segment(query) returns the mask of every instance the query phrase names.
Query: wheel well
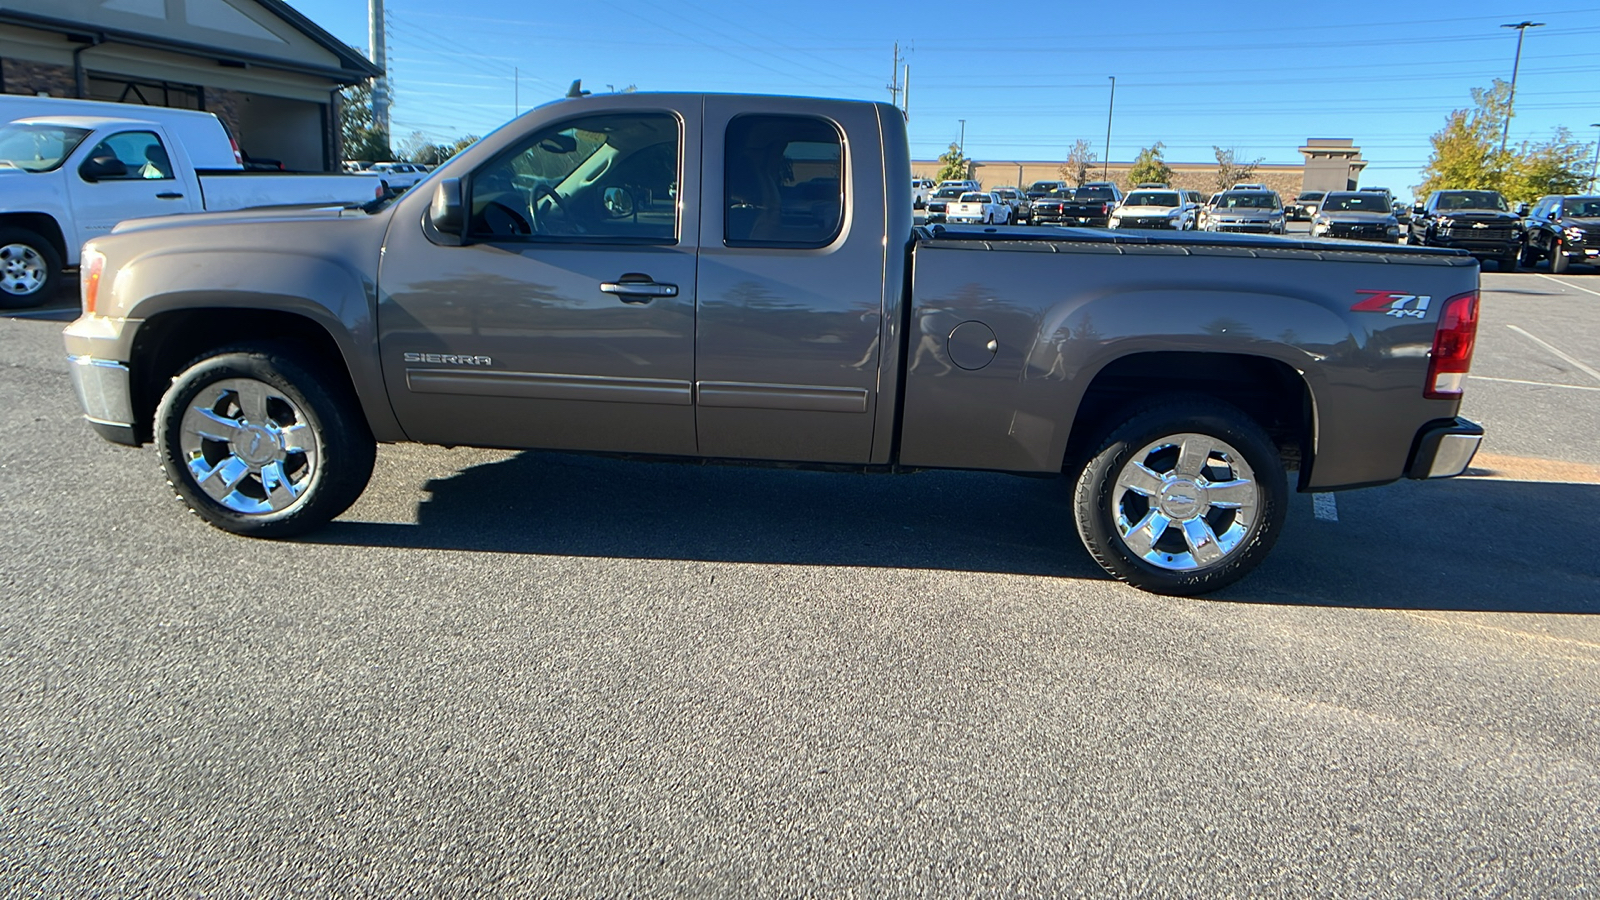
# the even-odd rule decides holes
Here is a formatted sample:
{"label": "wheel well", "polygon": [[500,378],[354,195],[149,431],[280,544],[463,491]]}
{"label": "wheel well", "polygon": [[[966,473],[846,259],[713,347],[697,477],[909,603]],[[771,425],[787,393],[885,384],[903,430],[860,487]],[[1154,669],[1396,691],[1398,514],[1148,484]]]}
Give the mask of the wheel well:
{"label": "wheel well", "polygon": [[0,216],[0,227],[19,227],[32,231],[50,242],[62,261],[67,266],[68,253],[65,239],[59,225],[51,215],[44,213],[11,213]]}
{"label": "wheel well", "polygon": [[153,316],[138,329],[130,359],[132,398],[136,436],[141,443],[152,439],[155,410],[168,385],[187,365],[209,350],[245,342],[270,342],[300,353],[309,363],[322,363],[325,371],[342,379],[343,388],[354,393],[342,353],[330,333],[322,325],[302,315],[280,311],[231,308],[201,308],[178,310]]}
{"label": "wheel well", "polygon": [[1207,394],[1238,407],[1263,427],[1277,446],[1287,469],[1299,469],[1312,455],[1315,422],[1311,394],[1301,374],[1282,362],[1258,356],[1200,352],[1157,352],[1136,354],[1117,359],[1097,373],[1079,405],[1067,447],[1066,463],[1089,457],[1098,447],[1092,446],[1129,415],[1135,407],[1156,396],[1178,392]]}

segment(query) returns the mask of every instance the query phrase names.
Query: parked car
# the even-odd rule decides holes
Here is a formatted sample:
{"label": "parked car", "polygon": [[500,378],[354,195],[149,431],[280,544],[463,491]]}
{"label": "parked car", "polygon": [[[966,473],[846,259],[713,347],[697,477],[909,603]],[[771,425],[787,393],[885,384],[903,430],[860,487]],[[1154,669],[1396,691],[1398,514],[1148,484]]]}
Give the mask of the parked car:
{"label": "parked car", "polygon": [[1252,189],[1224,191],[1217,197],[1206,219],[1206,229],[1215,232],[1247,232],[1269,234],[1284,234],[1286,230],[1285,219],[1280,198],[1275,192]]}
{"label": "parked car", "polygon": [[[315,529],[346,510],[368,486],[378,442],[400,441],[898,472],[941,467],[1067,478],[1067,521],[1052,522],[1113,576],[1152,591],[1192,595],[1229,585],[1259,565],[1280,533],[1291,494],[1457,475],[1468,467],[1483,430],[1458,416],[1478,315],[1478,267],[1460,252],[1357,244],[1333,258],[1283,251],[1322,242],[1185,233],[1112,234],[1070,229],[913,228],[904,113],[888,103],[717,94],[625,94],[558,100],[523,115],[440,166],[429,187],[362,210],[274,208],[127,223],[84,248],[101,277],[84,280],[81,315],[63,334],[79,402],[93,431],[118,444],[154,443],[166,479],[201,520],[238,535],[283,539]],[[107,518],[133,514],[147,492],[108,490]],[[682,204],[638,205],[633,197],[663,196],[677,177]],[[523,193],[512,175],[539,171],[549,192]],[[74,449],[60,479],[97,468]],[[104,531],[101,552],[130,552]]]}
{"label": "parked car", "polygon": [[1071,202],[1074,191],[1069,189],[1049,193],[1032,200],[1033,225],[1053,225],[1076,224],[1065,219],[1064,210],[1067,204]]}
{"label": "parked car", "polygon": [[[55,296],[65,269],[80,265],[80,247],[89,239],[106,234],[124,220],[212,210],[230,210],[253,206],[322,203],[353,205],[373,201],[378,194],[372,181],[359,175],[245,172],[220,121],[212,114],[123,105],[124,117],[47,115],[19,119],[0,126],[0,296],[0,306],[11,308],[35,306]],[[0,109],[14,109],[30,97],[7,97]]]}
{"label": "parked car", "polygon": [[378,162],[363,172],[364,174],[379,178],[390,191],[399,192],[409,189],[426,177],[428,173],[421,167],[414,164],[403,162]]}
{"label": "parked car", "polygon": [[957,188],[967,191],[980,191],[981,187],[978,181],[969,179],[962,179],[958,180],[945,180],[940,182],[938,186],[940,189],[949,188]]}
{"label": "parked car", "polygon": [[993,192],[965,192],[949,206],[946,217],[946,221],[953,224],[1011,224],[1012,208]]}
{"label": "parked car", "polygon": [[1491,190],[1443,190],[1432,192],[1425,202],[1414,207],[1409,229],[1409,242],[1415,245],[1464,249],[1480,259],[1494,259],[1501,272],[1515,271],[1522,251],[1522,223],[1501,194]]}
{"label": "parked car", "polygon": [[1088,183],[1074,191],[1070,199],[1063,200],[1058,213],[1062,224],[1072,225],[1107,226],[1113,211],[1120,205],[1122,198],[1120,190],[1114,185],[1106,183]]}
{"label": "parked car", "polygon": [[1317,215],[1326,192],[1320,191],[1307,191],[1301,193],[1290,203],[1285,204],[1285,215],[1288,220],[1307,221],[1315,219]]}
{"label": "parked car", "polygon": [[1600,195],[1554,195],[1541,198],[1534,206],[1525,220],[1521,264],[1530,268],[1542,259],[1548,259],[1552,274],[1562,274],[1574,263],[1600,263]]}
{"label": "parked car", "polygon": [[1222,191],[1212,192],[1204,202],[1201,208],[1198,218],[1198,222],[1200,230],[1207,230],[1209,218],[1214,209],[1218,201],[1225,192]]}
{"label": "parked car", "polygon": [[1032,216],[1032,205],[1024,192],[1013,186],[1000,186],[991,191],[1011,209],[1011,223],[1016,224],[1031,224]]}
{"label": "parked car", "polygon": [[1067,181],[1036,181],[1028,186],[1025,192],[1029,200],[1035,200],[1048,195],[1060,192],[1067,192],[1072,189]]}
{"label": "parked car", "polygon": [[1313,220],[1312,236],[1398,243],[1401,232],[1400,226],[1384,196],[1375,192],[1328,192],[1322,200],[1320,210]]}
{"label": "parked car", "polygon": [[1128,194],[1119,207],[1110,214],[1109,228],[1187,230],[1193,230],[1196,226],[1198,207],[1187,200],[1182,192],[1174,190],[1160,190],[1136,189]]}
{"label": "parked car", "polygon": [[920,177],[913,177],[911,184],[912,188],[913,204],[913,209],[923,209],[936,188],[934,183],[931,179]]}
{"label": "parked car", "polygon": [[964,194],[970,192],[968,188],[957,186],[940,187],[929,200],[926,206],[926,223],[931,224],[937,224],[945,221],[949,204],[958,199]]}

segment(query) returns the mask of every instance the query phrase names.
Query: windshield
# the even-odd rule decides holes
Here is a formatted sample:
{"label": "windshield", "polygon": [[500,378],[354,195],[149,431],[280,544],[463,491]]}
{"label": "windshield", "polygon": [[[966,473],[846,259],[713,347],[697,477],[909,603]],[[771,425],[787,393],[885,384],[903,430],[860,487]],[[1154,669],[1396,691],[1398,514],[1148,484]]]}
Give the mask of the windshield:
{"label": "windshield", "polygon": [[12,123],[0,127],[0,161],[30,172],[47,172],[58,168],[66,158],[91,132],[85,129],[53,125]]}
{"label": "windshield", "polygon": [[1305,192],[1300,194],[1295,198],[1298,200],[1322,200],[1326,194],[1323,192],[1312,191],[1314,192]]}
{"label": "windshield", "polygon": [[958,187],[951,188],[942,188],[934,195],[938,198],[944,199],[960,197],[967,189]]}
{"label": "windshield", "polygon": [[998,194],[1002,199],[1011,200],[1017,199],[1019,195],[1017,191],[1013,189],[1005,189],[994,192]]}
{"label": "windshield", "polygon": [[1567,199],[1563,204],[1566,215],[1577,217],[1600,217],[1600,197],[1580,197]]}
{"label": "windshield", "polygon": [[1059,183],[1053,182],[1034,182],[1027,190],[1032,191],[1049,192],[1059,189]]}
{"label": "windshield", "polygon": [[986,203],[991,202],[990,196],[986,194],[969,192],[961,195],[959,199],[960,203]]}
{"label": "windshield", "polygon": [[1227,193],[1220,198],[1217,205],[1222,208],[1233,209],[1271,209],[1275,208],[1274,196],[1269,193]]}
{"label": "windshield", "polygon": [[1508,211],[1508,207],[1503,197],[1495,191],[1454,191],[1441,193],[1437,208],[1442,210],[1471,209]]}
{"label": "windshield", "polygon": [[1344,211],[1382,213],[1388,214],[1391,210],[1386,198],[1381,194],[1366,192],[1367,193],[1329,194],[1323,205],[1323,211]]}
{"label": "windshield", "polygon": [[1078,188],[1075,195],[1075,199],[1092,201],[1099,200],[1112,200],[1116,197],[1110,188],[1091,187]]}
{"label": "windshield", "polygon": [[1181,205],[1179,195],[1174,192],[1148,191],[1133,191],[1124,201],[1124,206],[1175,207]]}

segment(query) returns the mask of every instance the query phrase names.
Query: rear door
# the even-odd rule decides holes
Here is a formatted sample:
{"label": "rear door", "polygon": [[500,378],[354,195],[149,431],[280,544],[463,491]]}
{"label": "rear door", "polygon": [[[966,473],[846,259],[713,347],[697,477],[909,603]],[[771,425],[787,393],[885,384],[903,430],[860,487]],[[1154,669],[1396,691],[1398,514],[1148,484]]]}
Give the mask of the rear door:
{"label": "rear door", "polygon": [[827,103],[785,98],[764,99],[761,114],[746,113],[748,98],[707,96],[705,110],[704,195],[701,225],[696,338],[697,430],[701,455],[719,457],[864,464],[872,457],[874,417],[879,414],[879,345],[886,298],[884,279],[887,253],[904,254],[904,240],[886,245],[885,168],[876,109],[872,104]]}

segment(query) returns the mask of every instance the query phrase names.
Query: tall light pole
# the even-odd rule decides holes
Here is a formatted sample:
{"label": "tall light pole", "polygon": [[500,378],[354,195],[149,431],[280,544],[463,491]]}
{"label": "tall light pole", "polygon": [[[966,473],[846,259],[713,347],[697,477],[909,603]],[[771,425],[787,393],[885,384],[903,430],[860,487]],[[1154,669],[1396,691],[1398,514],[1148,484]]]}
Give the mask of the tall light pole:
{"label": "tall light pole", "polygon": [[959,119],[960,127],[960,137],[958,145],[958,153],[964,157],[964,145],[965,119]]}
{"label": "tall light pole", "polygon": [[[1596,183],[1597,171],[1600,171],[1600,132],[1596,132],[1596,150],[1594,160],[1591,166],[1591,176],[1589,180],[1589,190],[1592,194],[1596,189]],[[1600,123],[1591,123],[1590,127],[1600,129]]]}
{"label": "tall light pole", "polygon": [[1506,116],[1500,149],[1501,153],[1505,152],[1509,131],[1510,120],[1513,114],[1514,102],[1518,70],[1520,63],[1520,55],[1526,30],[1533,27],[1543,27],[1545,23],[1540,23],[1528,21],[1512,24],[1504,24],[1499,27],[1518,29],[1518,39]]}
{"label": "tall light pole", "polygon": [[1107,131],[1105,149],[1105,157],[1103,161],[1103,178],[1109,181],[1109,147],[1112,125],[1112,115],[1114,108],[1115,82],[1115,76],[1107,76],[1110,80],[1110,97],[1108,103],[1108,112]]}

